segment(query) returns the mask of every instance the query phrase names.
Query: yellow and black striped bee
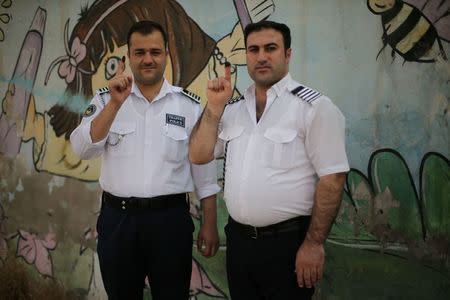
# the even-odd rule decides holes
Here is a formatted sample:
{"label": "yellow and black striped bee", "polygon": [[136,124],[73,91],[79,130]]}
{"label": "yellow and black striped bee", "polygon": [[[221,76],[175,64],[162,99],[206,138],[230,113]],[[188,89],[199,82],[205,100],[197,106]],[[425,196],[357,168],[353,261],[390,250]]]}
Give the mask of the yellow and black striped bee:
{"label": "yellow and black striped bee", "polygon": [[377,58],[387,45],[391,46],[392,50],[392,57],[394,60],[396,53],[403,57],[405,61],[428,62],[435,62],[438,56],[448,60],[442,44],[442,40],[450,43],[450,0],[367,0],[367,5],[370,11],[377,15],[381,15],[383,30],[383,48],[378,52]]}

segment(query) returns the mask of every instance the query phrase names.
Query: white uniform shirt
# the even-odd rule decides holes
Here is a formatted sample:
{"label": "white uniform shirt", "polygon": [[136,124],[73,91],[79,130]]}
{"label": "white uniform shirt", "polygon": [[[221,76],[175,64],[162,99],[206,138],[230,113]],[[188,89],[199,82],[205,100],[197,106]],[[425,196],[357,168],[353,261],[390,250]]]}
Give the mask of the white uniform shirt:
{"label": "white uniform shirt", "polygon": [[91,103],[91,114],[85,113],[80,125],[73,131],[70,138],[75,153],[82,159],[90,159],[102,155],[101,175],[99,181],[102,189],[117,196],[128,197],[149,197],[194,191],[194,186],[199,200],[218,192],[216,165],[214,161],[205,165],[194,165],[189,163],[188,156],[188,144],[191,131],[202,111],[201,104],[181,93],[183,88],[172,86],[165,79],[160,92],[151,103],[147,101],[133,81],[130,95],[122,105],[113,122],[106,138],[93,144],[90,133],[91,123],[110,99],[109,92],[97,92]]}
{"label": "white uniform shirt", "polygon": [[225,179],[224,196],[229,214],[238,222],[255,226],[264,226],[276,223],[301,215],[311,215],[318,176],[348,171],[349,167],[345,151],[345,118],[330,99],[304,86],[301,97],[290,92],[301,85],[287,75],[267,91],[267,100],[264,112],[257,124],[256,120],[255,87],[251,86],[245,92],[241,100],[230,101],[226,106],[219,125],[219,132],[215,152],[216,157],[225,154]]}

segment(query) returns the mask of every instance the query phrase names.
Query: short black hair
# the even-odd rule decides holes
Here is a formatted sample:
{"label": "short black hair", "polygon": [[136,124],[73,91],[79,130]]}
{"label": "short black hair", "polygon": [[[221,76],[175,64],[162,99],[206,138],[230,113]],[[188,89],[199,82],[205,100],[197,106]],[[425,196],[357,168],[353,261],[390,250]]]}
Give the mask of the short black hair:
{"label": "short black hair", "polygon": [[155,22],[147,20],[143,20],[145,21],[140,21],[133,24],[131,28],[129,29],[127,37],[127,43],[128,49],[130,46],[130,38],[133,33],[136,32],[140,33],[144,35],[150,34],[154,32],[155,30],[161,32],[161,33],[163,37],[165,48],[167,45],[167,37],[165,32],[161,25]]}
{"label": "short black hair", "polygon": [[291,44],[291,39],[290,30],[288,26],[282,23],[279,23],[271,21],[264,20],[256,23],[251,23],[245,27],[244,34],[245,47],[247,47],[247,40],[248,36],[250,33],[260,31],[264,29],[273,29],[281,33],[283,37],[283,41],[285,49],[285,51],[290,48]]}

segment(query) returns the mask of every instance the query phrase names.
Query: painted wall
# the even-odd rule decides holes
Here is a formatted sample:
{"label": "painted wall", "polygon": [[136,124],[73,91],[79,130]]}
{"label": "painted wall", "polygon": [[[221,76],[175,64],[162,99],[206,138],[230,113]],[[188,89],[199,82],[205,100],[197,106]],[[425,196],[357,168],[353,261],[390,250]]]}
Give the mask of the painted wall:
{"label": "painted wall", "polygon": [[[450,77],[450,29],[450,0],[298,0],[257,0],[99,1],[68,1],[46,0],[34,1],[2,0],[0,4],[0,94],[3,100],[0,125],[0,261],[21,260],[29,271],[60,282],[71,291],[91,299],[104,299],[96,252],[96,221],[99,211],[101,191],[98,184],[99,160],[81,161],[74,155],[66,136],[76,124],[95,90],[104,86],[117,69],[117,59],[111,51],[101,52],[92,42],[104,39],[117,47],[126,34],[124,17],[136,7],[167,25],[167,30],[181,42],[171,44],[172,82],[187,88],[204,98],[204,88],[209,77],[223,74],[225,60],[233,64],[233,81],[236,96],[252,83],[246,72],[241,25],[264,18],[287,23],[292,31],[292,56],[290,70],[295,79],[329,96],[347,117],[347,153],[352,170],[348,175],[341,208],[326,245],[327,256],[324,277],[317,289],[316,298],[348,299],[363,298],[417,298],[444,299],[450,291],[449,262],[450,215],[449,111]],[[225,240],[223,230],[227,217],[225,206],[219,194],[219,226],[222,246],[215,258],[206,260],[194,251],[191,295],[193,299],[229,298],[224,260]],[[191,211],[197,225],[201,223],[201,209],[194,199]],[[115,25],[101,35],[98,30],[108,18]],[[218,158],[218,175],[222,163]],[[67,96],[71,90],[76,96]]]}

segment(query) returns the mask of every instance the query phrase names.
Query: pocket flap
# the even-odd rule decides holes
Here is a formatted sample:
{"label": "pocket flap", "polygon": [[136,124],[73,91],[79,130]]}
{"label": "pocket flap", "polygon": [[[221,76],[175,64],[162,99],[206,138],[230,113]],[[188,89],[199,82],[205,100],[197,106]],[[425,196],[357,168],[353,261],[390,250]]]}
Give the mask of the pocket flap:
{"label": "pocket flap", "polygon": [[274,128],[270,128],[265,131],[264,136],[266,138],[270,140],[275,143],[288,143],[292,141],[293,141],[297,134],[296,130],[290,129]]}
{"label": "pocket flap", "polygon": [[217,136],[221,139],[227,141],[229,141],[241,135],[244,129],[244,127],[238,126],[235,126],[231,127],[227,127],[223,128],[219,135]]}
{"label": "pocket flap", "polygon": [[137,123],[133,122],[116,121],[112,123],[110,130],[113,133],[120,134],[118,135],[123,135],[131,133],[135,131],[136,129],[136,124]]}
{"label": "pocket flap", "polygon": [[170,125],[166,125],[165,130],[165,135],[173,139],[178,141],[187,139],[188,137],[186,130],[186,129],[179,126]]}

